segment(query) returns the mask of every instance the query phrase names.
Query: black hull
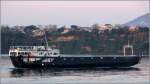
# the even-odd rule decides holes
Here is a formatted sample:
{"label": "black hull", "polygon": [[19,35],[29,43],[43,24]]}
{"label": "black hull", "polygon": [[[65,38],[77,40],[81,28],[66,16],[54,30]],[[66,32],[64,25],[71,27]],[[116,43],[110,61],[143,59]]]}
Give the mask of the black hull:
{"label": "black hull", "polygon": [[[37,58],[40,60],[30,61],[32,62],[28,61],[24,61],[24,59],[28,59],[27,57],[17,56],[19,57],[11,56],[10,57],[12,62],[15,67],[20,68],[51,68],[53,67],[66,68],[83,67],[129,67],[139,63],[139,62],[141,58],[140,56],[126,56],[110,57],[43,57],[45,58],[39,57],[32,57],[33,59],[37,59]],[[47,60],[46,62],[42,60]]]}

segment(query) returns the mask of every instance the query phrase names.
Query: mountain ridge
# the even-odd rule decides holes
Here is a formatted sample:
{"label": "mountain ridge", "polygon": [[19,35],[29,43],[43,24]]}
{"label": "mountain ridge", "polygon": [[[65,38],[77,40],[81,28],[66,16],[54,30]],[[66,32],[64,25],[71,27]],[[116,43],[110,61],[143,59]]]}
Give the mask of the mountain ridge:
{"label": "mountain ridge", "polygon": [[150,27],[150,13],[147,13],[134,19],[122,25],[125,26],[139,26],[146,27]]}

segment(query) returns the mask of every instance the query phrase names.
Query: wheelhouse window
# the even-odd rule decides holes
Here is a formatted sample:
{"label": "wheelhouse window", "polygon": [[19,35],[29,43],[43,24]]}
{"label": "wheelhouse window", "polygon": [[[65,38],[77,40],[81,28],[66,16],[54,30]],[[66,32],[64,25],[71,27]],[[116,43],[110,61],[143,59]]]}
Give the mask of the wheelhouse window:
{"label": "wheelhouse window", "polygon": [[11,51],[10,56],[16,56],[18,54],[16,52],[12,52]]}
{"label": "wheelhouse window", "polygon": [[58,55],[58,53],[54,53],[53,55]]}
{"label": "wheelhouse window", "polygon": [[24,52],[21,52],[21,55],[24,55]]}
{"label": "wheelhouse window", "polygon": [[51,55],[50,51],[48,54],[49,55]]}
{"label": "wheelhouse window", "polygon": [[45,53],[41,52],[40,51],[39,55],[43,55]]}
{"label": "wheelhouse window", "polygon": [[25,52],[25,56],[26,55],[29,53]]}
{"label": "wheelhouse window", "polygon": [[18,52],[18,55],[24,55],[26,53],[22,52]]}

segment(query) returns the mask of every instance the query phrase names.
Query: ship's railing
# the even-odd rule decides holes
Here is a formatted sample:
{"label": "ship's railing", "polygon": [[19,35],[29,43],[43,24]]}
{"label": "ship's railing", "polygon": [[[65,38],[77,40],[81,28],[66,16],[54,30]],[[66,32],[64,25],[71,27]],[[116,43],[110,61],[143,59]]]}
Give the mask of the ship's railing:
{"label": "ship's railing", "polygon": [[32,51],[37,50],[35,51],[42,50],[46,50],[51,48],[47,48],[46,46],[10,46],[10,50],[16,50],[17,49],[19,51]]}

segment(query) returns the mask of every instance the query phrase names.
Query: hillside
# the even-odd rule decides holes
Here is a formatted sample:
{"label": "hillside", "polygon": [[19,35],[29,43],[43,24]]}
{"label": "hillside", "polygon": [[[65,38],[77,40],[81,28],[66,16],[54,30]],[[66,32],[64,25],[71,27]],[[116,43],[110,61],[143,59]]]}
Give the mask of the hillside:
{"label": "hillside", "polygon": [[[124,45],[128,43],[128,40],[134,47],[134,53],[137,54],[141,53],[142,52],[146,54],[150,53],[149,52],[149,28],[147,27],[140,27],[135,29],[134,31],[124,27],[121,27],[117,29],[107,30],[100,30],[92,28],[92,30],[90,31],[75,29],[74,30],[70,29],[71,30],[65,29],[60,29],[46,30],[45,29],[48,40],[49,45],[53,48],[58,48],[62,54],[109,54],[107,55],[116,54],[121,54],[123,53],[122,49]],[[10,45],[11,46],[25,46],[41,45],[45,45],[44,37],[42,32],[39,28],[35,28],[35,26],[28,26],[23,29],[18,30],[18,27],[17,29],[13,29],[8,27],[1,27],[1,52],[4,53],[8,53]],[[30,28],[34,30],[32,31],[27,31],[31,29]],[[35,32],[35,29],[38,30],[38,32]]]}
{"label": "hillside", "polygon": [[139,26],[146,27],[150,27],[150,13],[146,13],[148,14],[143,15],[132,20],[124,24],[124,26]]}

